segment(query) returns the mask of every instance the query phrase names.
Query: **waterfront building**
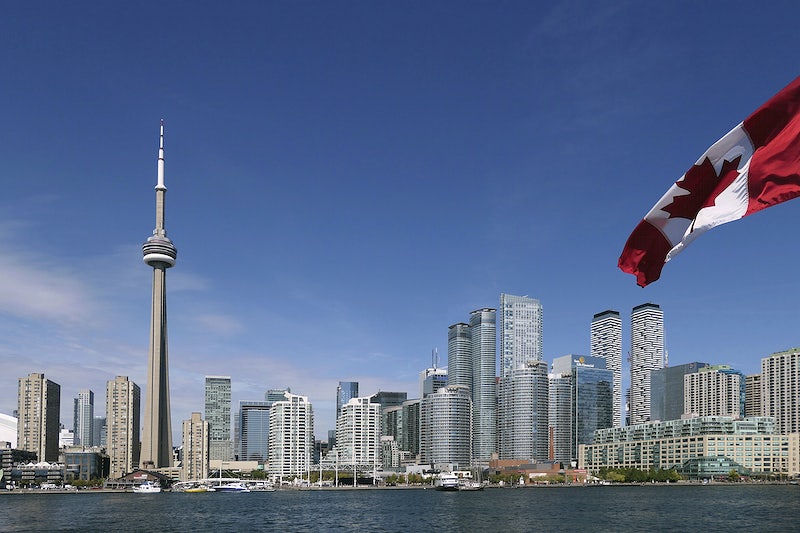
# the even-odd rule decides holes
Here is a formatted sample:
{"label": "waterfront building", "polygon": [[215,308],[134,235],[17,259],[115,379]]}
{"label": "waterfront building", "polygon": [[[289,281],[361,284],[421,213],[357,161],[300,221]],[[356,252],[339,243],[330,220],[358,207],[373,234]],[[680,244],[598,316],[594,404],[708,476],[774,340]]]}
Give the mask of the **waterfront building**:
{"label": "waterfront building", "polygon": [[172,466],[172,445],[168,363],[166,288],[166,270],[175,265],[177,250],[167,235],[165,227],[165,203],[166,189],[164,181],[164,124],[161,120],[157,170],[156,201],[156,218],[153,233],[142,246],[143,261],[153,269],[152,299],[150,337],[144,417],[140,455],[142,468],[148,469],[168,467]]}
{"label": "waterfront building", "polygon": [[762,385],[761,374],[755,374],[745,376],[745,409],[744,416],[746,417],[763,416],[762,407]]}
{"label": "waterfront building", "polygon": [[684,376],[684,413],[699,416],[729,416],[735,418],[740,418],[744,415],[745,385],[745,378],[742,372],[732,369],[727,364],[703,367],[696,372]]}
{"label": "waterfront building", "polygon": [[341,414],[337,420],[336,433],[336,444],[333,451],[328,454],[337,464],[339,469],[349,469],[355,472],[362,471],[373,471],[380,463],[381,446],[380,442],[381,432],[381,412],[380,405],[371,401],[371,397],[357,397],[351,399],[342,407]]}
{"label": "waterfront building", "polygon": [[435,366],[421,371],[419,375],[419,398],[423,398],[428,395],[434,393],[448,384],[448,370],[445,368],[439,368]]}
{"label": "waterfront building", "polygon": [[499,459],[524,459],[532,462],[548,460],[549,437],[548,424],[549,417],[548,408],[548,364],[543,361],[531,359],[524,364],[511,370],[500,379],[499,406]]}
{"label": "waterfront building", "polygon": [[239,432],[239,450],[238,459],[244,461],[257,461],[261,463],[267,462],[269,457],[269,426],[270,408],[274,401],[240,401],[239,408],[238,424]]}
{"label": "waterfront building", "polygon": [[111,479],[117,479],[132,471],[140,462],[139,432],[140,416],[140,387],[125,376],[118,376],[114,380],[107,381],[106,396],[107,439],[106,450],[110,460],[109,475]]}
{"label": "waterfront building", "polygon": [[797,455],[799,450],[790,448],[790,436],[778,434],[774,419],[770,417],[758,417],[736,420],[730,417],[710,416],[639,424],[620,428],[602,429],[595,433],[594,444],[579,446],[579,467],[596,474],[601,468],[669,469],[674,468],[681,470],[696,467],[696,460],[724,457],[757,474],[788,474],[790,455]]}
{"label": "waterfront building", "polygon": [[359,383],[352,381],[339,381],[337,386],[336,407],[336,417],[338,418],[341,414],[342,407],[348,403],[351,399],[359,397]]}
{"label": "waterfront building", "polygon": [[497,451],[497,399],[496,364],[496,309],[490,308],[483,308],[471,312],[469,325],[472,351],[472,389],[473,425],[473,459],[479,463],[488,462]]}
{"label": "waterfront building", "polygon": [[472,346],[469,325],[465,323],[456,323],[448,327],[448,367],[447,384],[451,386],[459,385],[464,386],[471,391],[473,387]]}
{"label": "waterfront building", "polygon": [[16,417],[0,413],[0,442],[5,442],[10,443],[10,447],[16,449],[17,447],[17,436],[18,420]]}
{"label": "waterfront building", "polygon": [[92,433],[92,441],[94,446],[98,446],[105,447],[107,439],[107,430],[106,417],[95,416],[93,420]]}
{"label": "waterfront building", "polygon": [[284,392],[284,400],[274,402],[270,408],[269,429],[269,474],[281,478],[285,476],[306,476],[311,467],[315,444],[314,435],[314,427],[313,408],[307,397]]}
{"label": "waterfront building", "polygon": [[209,478],[209,444],[210,438],[209,423],[201,417],[200,412],[192,412],[190,419],[184,420],[182,424],[183,448],[183,454],[181,476],[181,481],[191,481]]}
{"label": "waterfront building", "polygon": [[94,392],[88,389],[81,389],[78,393],[78,397],[74,399],[74,422],[73,426],[74,440],[74,444],[80,444],[84,446],[92,446],[96,444],[93,441],[94,405]]}
{"label": "waterfront building", "polygon": [[402,405],[399,426],[398,444],[401,451],[405,452],[413,458],[417,457],[420,452],[420,419],[421,399],[406,400]]}
{"label": "waterfront building", "polygon": [[39,461],[54,462],[58,460],[58,455],[60,427],[60,385],[48,379],[41,373],[31,373],[27,377],[19,378],[18,383],[18,404],[17,445],[19,449],[36,453]]}
{"label": "waterfront building", "polygon": [[764,416],[771,416],[775,418],[778,431],[783,434],[800,433],[800,348],[794,348],[787,351],[775,353],[761,360],[762,392],[762,410]]}
{"label": "waterfront building", "polygon": [[694,373],[709,365],[703,362],[692,362],[684,364],[652,370],[650,376],[651,397],[650,410],[650,420],[656,421],[677,420],[685,413],[684,376]]}
{"label": "waterfront building", "polygon": [[401,454],[397,441],[391,436],[381,436],[381,465],[384,470],[398,469],[401,465]]}
{"label": "waterfront building", "polygon": [[554,447],[550,453],[561,462],[566,462],[565,456],[570,463],[577,460],[578,445],[592,443],[596,429],[613,427],[613,372],[605,367],[606,359],[599,357],[572,355],[555,358],[550,382],[562,388],[551,395],[554,403],[550,408],[556,419],[550,422]]}
{"label": "waterfront building", "polygon": [[658,305],[651,303],[646,303],[633,308],[631,315],[630,390],[630,423],[633,425],[648,421],[650,417],[651,385],[650,379],[652,371],[664,367],[664,337],[663,312]]}
{"label": "waterfront building", "polygon": [[573,417],[572,410],[572,379],[571,370],[564,373],[552,373],[548,375],[549,386],[548,399],[548,421],[549,428],[548,438],[549,460],[567,465],[572,459],[572,421]]}
{"label": "waterfront building", "polygon": [[463,468],[471,465],[471,454],[473,430],[472,425],[473,408],[469,389],[462,385],[449,385],[421,400],[420,407],[420,464],[433,464],[437,467]]}
{"label": "waterfront building", "polygon": [[607,369],[612,371],[614,379],[613,390],[613,401],[614,411],[613,416],[614,426],[623,426],[622,377],[622,323],[619,312],[614,310],[606,310],[594,315],[591,324],[591,345],[590,356],[595,357],[601,357],[605,359]]}
{"label": "waterfront building", "polygon": [[83,446],[70,449],[63,450],[63,462],[67,479],[87,481],[94,479],[101,479],[108,476],[107,459],[104,455],[96,451],[86,450]]}
{"label": "waterfront building", "polygon": [[231,376],[205,376],[205,419],[209,425],[210,437],[209,454],[211,460],[229,461],[233,459],[231,435]]}
{"label": "waterfront building", "polygon": [[518,296],[502,293],[500,297],[499,322],[502,372],[501,377],[509,377],[512,371],[518,368],[525,368],[527,363],[531,361],[541,361],[543,356],[542,347],[543,325],[542,306],[539,300],[523,296]]}

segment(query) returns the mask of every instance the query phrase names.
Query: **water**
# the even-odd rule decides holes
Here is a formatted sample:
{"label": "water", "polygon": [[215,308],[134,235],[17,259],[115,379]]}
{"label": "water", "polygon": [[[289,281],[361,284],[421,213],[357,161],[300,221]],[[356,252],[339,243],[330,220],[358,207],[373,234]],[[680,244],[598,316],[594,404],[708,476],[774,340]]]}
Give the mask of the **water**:
{"label": "water", "polygon": [[787,532],[800,530],[800,486],[719,485],[663,486],[624,486],[504,489],[489,489],[479,492],[440,492],[432,490],[350,490],[253,492],[248,494],[201,493],[121,494],[101,493],[0,495],[0,531],[213,531],[217,532],[268,531],[304,532],[309,531],[389,532],[490,531],[494,532],[575,531],[617,532],[624,531],[740,531]]}

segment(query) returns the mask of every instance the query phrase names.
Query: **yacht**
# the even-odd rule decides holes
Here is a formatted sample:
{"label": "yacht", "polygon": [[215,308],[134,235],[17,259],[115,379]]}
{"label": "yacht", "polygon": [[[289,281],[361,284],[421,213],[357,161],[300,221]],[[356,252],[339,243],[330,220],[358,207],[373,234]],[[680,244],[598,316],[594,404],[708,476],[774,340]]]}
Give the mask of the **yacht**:
{"label": "yacht", "polygon": [[436,490],[447,491],[455,491],[459,490],[459,480],[457,476],[451,472],[441,472],[435,480],[434,486]]}
{"label": "yacht", "polygon": [[158,493],[162,490],[160,485],[149,481],[146,481],[142,483],[133,487],[133,493]]}
{"label": "yacht", "polygon": [[230,482],[217,485],[213,488],[217,492],[234,492],[238,493],[251,492],[241,481],[236,481],[234,482]]}

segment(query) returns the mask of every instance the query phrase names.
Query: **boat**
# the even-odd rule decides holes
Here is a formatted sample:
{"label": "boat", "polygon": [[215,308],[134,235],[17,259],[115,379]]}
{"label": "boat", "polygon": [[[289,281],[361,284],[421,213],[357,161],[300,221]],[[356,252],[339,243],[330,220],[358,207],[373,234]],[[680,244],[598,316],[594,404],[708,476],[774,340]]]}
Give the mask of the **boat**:
{"label": "boat", "polygon": [[484,485],[477,481],[465,479],[460,479],[458,485],[458,491],[479,491],[484,489]]}
{"label": "boat", "polygon": [[247,488],[252,492],[272,492],[276,490],[276,488],[273,483],[266,481],[252,481],[247,483]]}
{"label": "boat", "polygon": [[459,480],[457,476],[451,472],[442,472],[435,478],[434,486],[436,490],[445,491],[459,491]]}
{"label": "boat", "polygon": [[142,483],[133,487],[133,493],[160,493],[162,489],[160,485],[149,481],[146,481]]}
{"label": "boat", "polygon": [[216,489],[213,488],[204,484],[200,484],[195,486],[184,489],[183,492],[192,493],[214,492]]}
{"label": "boat", "polygon": [[213,488],[217,492],[233,492],[238,493],[251,492],[240,480],[235,482],[230,482],[217,485]]}

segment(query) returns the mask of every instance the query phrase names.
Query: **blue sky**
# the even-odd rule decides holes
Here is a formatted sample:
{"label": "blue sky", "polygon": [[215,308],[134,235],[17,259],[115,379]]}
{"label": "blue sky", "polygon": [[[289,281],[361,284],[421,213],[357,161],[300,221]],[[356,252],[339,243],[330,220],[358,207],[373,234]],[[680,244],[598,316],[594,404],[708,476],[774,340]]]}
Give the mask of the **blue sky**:
{"label": "blue sky", "polygon": [[93,388],[102,413],[106,381],[123,374],[145,387],[151,271],[141,260],[141,244],[153,229],[159,118],[166,122],[167,231],[179,249],[178,265],[167,273],[173,428],[203,406],[204,375],[231,375],[234,401],[260,399],[267,388],[289,387],[313,401],[319,438],[332,426],[337,381],[359,380],[362,394],[395,389],[417,396],[417,373],[430,364],[432,348],[446,365],[446,328],[480,307],[497,307],[500,292],[533,296],[543,302],[545,358],[588,353],[591,315],[611,307],[622,312],[626,341],[631,307],[650,300],[664,309],[670,364],[700,360],[758,373],[762,357],[800,344],[797,336],[800,250],[794,237],[800,203],[789,202],[707,233],[665,268],[661,280],[643,289],[615,266],[620,250],[638,221],[705,149],[798,75],[798,7],[792,2],[619,2],[231,2],[137,2],[124,4],[80,1],[8,3],[0,20],[0,180],[0,413],[15,410],[17,378],[39,371],[62,386],[62,424],[72,427],[71,403],[79,388]]}

